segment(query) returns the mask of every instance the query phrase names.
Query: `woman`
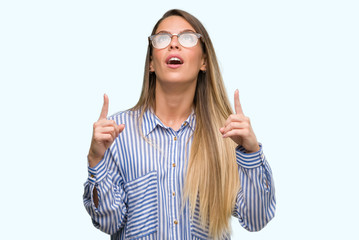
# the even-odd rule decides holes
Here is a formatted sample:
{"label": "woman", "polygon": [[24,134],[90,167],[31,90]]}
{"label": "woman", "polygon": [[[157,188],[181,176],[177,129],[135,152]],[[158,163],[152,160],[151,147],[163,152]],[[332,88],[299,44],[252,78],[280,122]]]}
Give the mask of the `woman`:
{"label": "woman", "polygon": [[118,113],[107,118],[109,100],[105,94],[103,108],[99,119],[94,125],[94,132],[88,156],[89,168],[89,178],[85,184],[84,203],[96,227],[105,232],[111,234],[111,239],[230,239],[230,215],[236,216],[243,227],[250,231],[259,231],[274,217],[275,205],[274,187],[270,168],[264,156],[251,127],[249,119],[244,115],[239,100],[238,89],[235,93],[235,111],[233,115],[225,90],[211,41],[204,27],[195,17],[181,10],[170,10],[157,22],[149,39],[142,92],[137,105],[130,110]]}

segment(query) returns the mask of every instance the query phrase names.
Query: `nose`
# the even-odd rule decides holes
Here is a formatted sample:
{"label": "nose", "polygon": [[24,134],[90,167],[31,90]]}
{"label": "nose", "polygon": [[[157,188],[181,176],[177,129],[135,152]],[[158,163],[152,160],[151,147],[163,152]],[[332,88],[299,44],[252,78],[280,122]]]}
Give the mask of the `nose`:
{"label": "nose", "polygon": [[176,35],[172,35],[171,41],[169,45],[169,49],[179,49],[180,47],[180,43],[178,41],[178,36]]}

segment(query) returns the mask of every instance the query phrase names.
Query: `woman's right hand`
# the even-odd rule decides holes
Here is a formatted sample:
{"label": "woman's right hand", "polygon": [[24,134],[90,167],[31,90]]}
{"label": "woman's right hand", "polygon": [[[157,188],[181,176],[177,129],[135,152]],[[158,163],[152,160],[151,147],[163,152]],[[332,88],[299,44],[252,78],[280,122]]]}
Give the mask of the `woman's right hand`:
{"label": "woman's right hand", "polygon": [[109,100],[108,96],[104,93],[104,101],[100,116],[97,122],[93,123],[93,134],[90,148],[88,156],[89,166],[92,167],[96,166],[101,160],[103,158],[106,151],[111,145],[118,136],[123,130],[125,126],[124,124],[117,125],[114,120],[108,120],[107,117],[108,112]]}

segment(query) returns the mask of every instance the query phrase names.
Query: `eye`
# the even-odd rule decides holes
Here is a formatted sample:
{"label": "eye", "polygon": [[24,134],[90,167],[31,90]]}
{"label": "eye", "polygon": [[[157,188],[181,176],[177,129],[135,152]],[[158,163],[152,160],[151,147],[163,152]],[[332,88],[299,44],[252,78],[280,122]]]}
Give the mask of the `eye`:
{"label": "eye", "polygon": [[156,36],[154,40],[159,44],[163,43],[164,42],[168,41],[169,37],[167,34],[160,34]]}
{"label": "eye", "polygon": [[188,42],[192,42],[196,41],[196,36],[192,33],[185,33],[181,34],[181,36],[182,40]]}

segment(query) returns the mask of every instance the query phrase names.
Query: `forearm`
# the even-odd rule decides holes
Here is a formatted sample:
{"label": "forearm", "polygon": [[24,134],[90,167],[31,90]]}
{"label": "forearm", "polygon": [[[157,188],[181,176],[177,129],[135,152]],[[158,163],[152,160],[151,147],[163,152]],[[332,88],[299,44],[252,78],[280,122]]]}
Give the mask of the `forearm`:
{"label": "forearm", "polygon": [[127,213],[127,209],[125,203],[125,192],[119,184],[120,177],[119,174],[109,171],[105,165],[105,161],[101,161],[95,168],[89,168],[89,178],[85,184],[84,201],[85,207],[92,219],[94,226],[104,232],[111,234],[115,233],[123,226],[123,222]]}
{"label": "forearm", "polygon": [[239,167],[239,175],[241,183],[241,189],[237,197],[237,202],[234,215],[237,216],[242,226],[249,231],[259,231],[275,216],[275,189],[271,169],[261,149],[260,151],[250,154],[241,153],[237,154],[237,160]]}

